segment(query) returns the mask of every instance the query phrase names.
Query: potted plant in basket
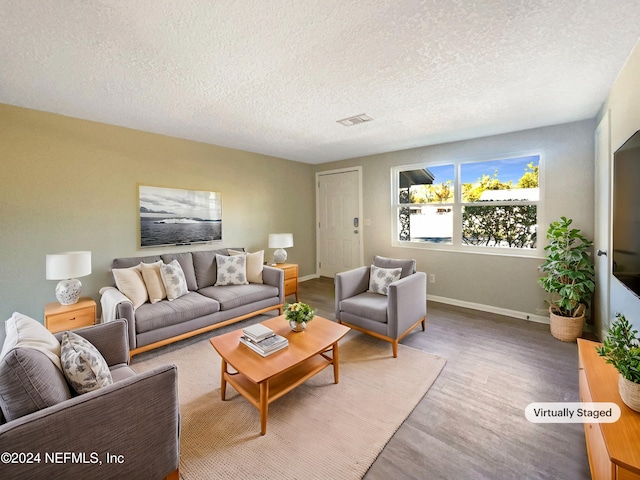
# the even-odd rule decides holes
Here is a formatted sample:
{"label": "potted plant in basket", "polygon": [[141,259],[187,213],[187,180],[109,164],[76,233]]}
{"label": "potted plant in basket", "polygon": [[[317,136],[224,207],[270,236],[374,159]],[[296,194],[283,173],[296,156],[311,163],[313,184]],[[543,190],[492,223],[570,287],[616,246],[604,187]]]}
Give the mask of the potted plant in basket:
{"label": "potted plant in basket", "polygon": [[594,270],[588,250],[592,246],[592,242],[582,235],[579,229],[570,228],[572,221],[563,216],[560,220],[551,223],[547,232],[549,243],[545,248],[546,252],[546,259],[540,268],[547,275],[538,280],[544,290],[552,294],[550,305],[550,325],[552,335],[561,341],[574,342],[581,336],[586,309],[590,304],[592,294],[595,288],[595,284],[593,280]]}
{"label": "potted plant in basket", "polygon": [[285,317],[289,323],[291,329],[295,331],[303,331],[306,327],[307,323],[311,321],[314,318],[316,311],[307,304],[300,302],[289,304],[285,304],[284,309]]}
{"label": "potted plant in basket", "polygon": [[605,358],[607,363],[612,364],[619,373],[619,393],[624,403],[635,411],[640,412],[640,340],[638,333],[624,316],[618,313],[609,328],[607,338],[604,339],[602,347],[596,348],[599,355]]}

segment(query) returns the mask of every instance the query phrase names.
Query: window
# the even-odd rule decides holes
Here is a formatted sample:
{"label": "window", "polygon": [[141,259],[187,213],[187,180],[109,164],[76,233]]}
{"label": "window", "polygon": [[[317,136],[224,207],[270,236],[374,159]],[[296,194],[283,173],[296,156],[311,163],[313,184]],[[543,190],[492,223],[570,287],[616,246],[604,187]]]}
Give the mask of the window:
{"label": "window", "polygon": [[432,246],[436,248],[473,249],[502,249],[535,250],[537,246],[537,234],[538,212],[540,202],[539,183],[540,155],[529,155],[502,159],[475,161],[458,161],[439,165],[426,164],[392,169],[394,214],[394,245]]}

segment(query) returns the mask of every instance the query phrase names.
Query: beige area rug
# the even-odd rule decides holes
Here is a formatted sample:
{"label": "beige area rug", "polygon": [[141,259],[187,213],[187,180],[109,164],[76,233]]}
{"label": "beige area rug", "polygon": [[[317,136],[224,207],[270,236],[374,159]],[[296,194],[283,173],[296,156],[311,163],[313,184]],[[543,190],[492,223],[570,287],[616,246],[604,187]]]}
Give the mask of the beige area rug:
{"label": "beige area rug", "polygon": [[134,370],[143,371],[158,365],[173,363],[178,366],[181,430],[180,475],[184,480],[207,479],[359,479],[363,476],[386,444],[434,382],[446,363],[445,359],[401,345],[397,359],[392,358],[390,344],[359,333],[351,339],[340,344],[340,371],[339,384],[334,384],[332,368],[328,368],[270,405],[266,436],[260,436],[259,412],[228,384],[226,402],[220,399],[220,358],[207,340],[133,364]]}

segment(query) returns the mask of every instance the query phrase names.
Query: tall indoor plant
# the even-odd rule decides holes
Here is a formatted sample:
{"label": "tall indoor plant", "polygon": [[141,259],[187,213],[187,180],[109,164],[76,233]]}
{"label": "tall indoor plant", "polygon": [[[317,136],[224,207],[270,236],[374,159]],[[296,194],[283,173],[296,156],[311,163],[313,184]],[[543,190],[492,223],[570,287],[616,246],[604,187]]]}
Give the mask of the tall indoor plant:
{"label": "tall indoor plant", "polygon": [[582,235],[579,229],[571,228],[572,220],[563,216],[560,220],[551,223],[547,232],[549,243],[545,248],[547,258],[540,268],[547,275],[538,280],[544,290],[552,294],[550,305],[550,322],[552,335],[562,341],[574,341],[581,336],[586,309],[590,305],[591,297],[595,289],[594,276],[594,269],[588,249],[592,247],[592,242]]}
{"label": "tall indoor plant", "polygon": [[613,365],[619,373],[619,392],[623,402],[633,410],[640,412],[640,339],[637,332],[623,315],[618,313],[609,328],[607,337],[603,340],[603,345],[597,349],[599,355],[605,358],[606,362]]}

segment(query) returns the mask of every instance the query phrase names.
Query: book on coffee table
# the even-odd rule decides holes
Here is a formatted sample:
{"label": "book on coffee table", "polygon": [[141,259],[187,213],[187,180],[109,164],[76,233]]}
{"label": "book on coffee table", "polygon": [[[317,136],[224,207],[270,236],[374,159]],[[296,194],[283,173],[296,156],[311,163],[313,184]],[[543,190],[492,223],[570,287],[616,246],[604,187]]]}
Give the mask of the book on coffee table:
{"label": "book on coffee table", "polygon": [[239,341],[262,356],[267,356],[288,346],[288,340],[281,336],[275,334],[259,342],[254,341],[245,336],[240,337]]}
{"label": "book on coffee table", "polygon": [[267,338],[275,335],[275,332],[271,329],[259,323],[244,328],[243,332],[245,336],[254,341],[259,342]]}

